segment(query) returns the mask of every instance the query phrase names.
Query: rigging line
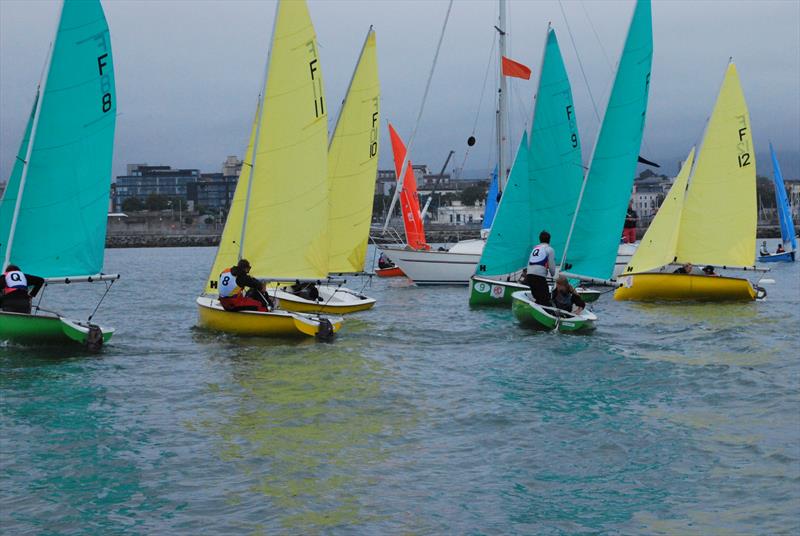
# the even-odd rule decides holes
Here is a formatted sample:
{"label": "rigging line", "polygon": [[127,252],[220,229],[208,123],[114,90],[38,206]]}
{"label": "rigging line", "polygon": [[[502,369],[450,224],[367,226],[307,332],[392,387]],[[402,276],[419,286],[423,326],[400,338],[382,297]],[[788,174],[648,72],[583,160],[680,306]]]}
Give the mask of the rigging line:
{"label": "rigging line", "polygon": [[608,56],[597,31],[595,27],[592,22],[585,5],[584,1],[578,2],[581,6],[592,30],[609,68],[610,71],[613,75],[613,66]]}
{"label": "rigging line", "polygon": [[[471,132],[471,136],[474,136],[477,129],[478,122],[480,118],[480,114],[482,107],[482,103],[484,99],[487,81],[491,67],[497,40],[497,31],[492,32],[493,37],[492,44],[486,68],[478,105],[475,118]],[[465,152],[461,167],[462,172],[465,167],[471,148],[469,145]]]}
{"label": "rigging line", "polygon": [[452,8],[454,0],[450,0],[448,6],[441,32],[436,49],[420,107],[416,122],[407,146],[398,180],[398,186],[392,199],[386,220],[383,227],[383,232],[385,232],[390,222],[391,216],[403,185],[404,176],[408,166],[409,156],[419,125],[421,121],[425,105],[443,41],[447,25]]}
{"label": "rigging line", "polygon": [[111,282],[106,284],[106,289],[99,301],[92,312],[87,319],[88,322],[90,322],[102,303],[108,293],[116,280],[111,280]]}
{"label": "rigging line", "polygon": [[558,3],[567,28],[570,39],[578,61],[579,67],[587,89],[592,104],[595,115],[599,125],[601,121],[596,102],[592,93],[577,47],[565,12],[563,6],[562,0],[558,0]]}

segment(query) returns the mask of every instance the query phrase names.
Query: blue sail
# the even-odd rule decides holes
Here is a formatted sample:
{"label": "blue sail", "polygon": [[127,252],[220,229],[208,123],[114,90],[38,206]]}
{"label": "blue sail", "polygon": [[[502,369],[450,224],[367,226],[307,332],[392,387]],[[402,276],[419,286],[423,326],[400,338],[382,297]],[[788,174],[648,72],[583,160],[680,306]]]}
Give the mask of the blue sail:
{"label": "blue sail", "polygon": [[490,184],[487,195],[483,221],[482,224],[482,229],[485,230],[490,229],[494,220],[498,204],[498,171],[496,166],[492,173]]}
{"label": "blue sail", "polygon": [[[23,140],[20,152],[24,156],[29,142],[32,146],[25,182],[21,189],[16,166],[0,208],[0,258],[5,258],[7,243],[12,241],[9,260],[28,272],[47,277],[96,274],[102,270],[109,196],[116,111],[116,95],[109,29],[99,0],[64,0],[45,85],[40,96],[39,113],[33,120],[31,131]],[[11,222],[17,199],[21,195],[16,227],[12,230]]]}
{"label": "blue sail", "polygon": [[626,212],[632,189],[646,117],[653,50],[651,8],[650,0],[638,0],[636,5],[590,165],[584,193],[575,222],[566,262],[572,264],[571,273],[599,279],[608,279],[612,276]]}
{"label": "blue sail", "polygon": [[797,244],[795,230],[790,207],[786,192],[781,170],[772,144],[769,144],[773,168],[773,175],[776,199],[776,205],[780,222],[781,238],[784,244],[790,243],[792,252],[797,250]]}

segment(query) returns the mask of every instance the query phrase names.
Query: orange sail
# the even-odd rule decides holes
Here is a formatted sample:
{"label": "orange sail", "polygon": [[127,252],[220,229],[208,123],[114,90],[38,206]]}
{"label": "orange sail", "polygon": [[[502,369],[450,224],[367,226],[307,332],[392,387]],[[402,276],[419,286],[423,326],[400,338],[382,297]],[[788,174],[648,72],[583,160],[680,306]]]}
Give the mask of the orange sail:
{"label": "orange sail", "polygon": [[[400,196],[401,208],[407,243],[411,248],[429,250],[430,246],[426,242],[423,222],[420,216],[420,209],[416,181],[410,160],[409,160]],[[406,146],[394,128],[389,124],[390,139],[393,151],[396,174],[398,179],[402,170],[403,159],[406,154]]]}

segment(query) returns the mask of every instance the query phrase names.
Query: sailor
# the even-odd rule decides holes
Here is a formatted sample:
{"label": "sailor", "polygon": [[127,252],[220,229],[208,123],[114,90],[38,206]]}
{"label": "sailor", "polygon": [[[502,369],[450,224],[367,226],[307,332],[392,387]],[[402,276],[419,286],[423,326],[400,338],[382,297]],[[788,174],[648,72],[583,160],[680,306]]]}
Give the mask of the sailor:
{"label": "sailor", "polygon": [[785,249],[783,245],[783,243],[779,243],[776,250],[776,254],[778,254],[785,253]]}
{"label": "sailor", "polygon": [[678,274],[691,274],[693,269],[693,265],[690,263],[685,263],[674,271],[673,273]]}
{"label": "sailor", "polygon": [[36,296],[39,291],[45,283],[44,279],[40,277],[23,273],[17,265],[9,264],[0,278],[0,310],[10,312],[30,314],[32,308],[31,303],[31,299]]}
{"label": "sailor", "polygon": [[[230,311],[258,311],[265,312],[273,309],[272,299],[267,295],[264,283],[249,275],[251,264],[245,259],[240,259],[237,265],[223,271],[219,277],[219,300],[224,309]],[[245,288],[249,289],[245,294]]]}
{"label": "sailor", "polygon": [[623,237],[623,243],[634,243],[636,240],[636,232],[638,216],[637,212],[632,207],[632,202],[629,202],[626,217],[624,222]]}
{"label": "sailor", "polygon": [[711,276],[718,276],[720,275],[715,272],[715,270],[714,266],[710,265],[706,265],[702,270],[704,274],[704,275]]}
{"label": "sailor", "polygon": [[555,275],[555,254],[554,250],[550,245],[550,234],[546,231],[542,231],[539,235],[539,241],[541,242],[534,247],[530,255],[525,283],[530,287],[532,296],[538,305],[550,306],[551,304],[547,279],[548,271],[551,276]]}
{"label": "sailor", "polygon": [[760,256],[769,256],[770,254],[767,247],[767,242],[762,240],[762,244],[759,252]]}
{"label": "sailor", "polygon": [[556,308],[563,310],[573,312],[573,306],[577,307],[574,311],[575,314],[580,314],[586,306],[585,301],[581,298],[577,292],[569,283],[565,276],[559,275],[552,293],[551,298]]}
{"label": "sailor", "polygon": [[378,266],[380,269],[384,269],[391,268],[395,266],[393,262],[391,261],[389,257],[388,257],[382,252],[379,257],[378,262]]}

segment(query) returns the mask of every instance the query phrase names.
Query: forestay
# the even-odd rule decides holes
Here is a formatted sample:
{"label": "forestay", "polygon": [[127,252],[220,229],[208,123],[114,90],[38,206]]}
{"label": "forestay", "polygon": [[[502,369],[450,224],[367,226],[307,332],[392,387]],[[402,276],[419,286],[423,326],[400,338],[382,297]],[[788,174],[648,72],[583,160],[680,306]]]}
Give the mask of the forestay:
{"label": "forestay", "polygon": [[[46,277],[73,276],[99,273],[102,269],[109,197],[115,123],[117,108],[113,63],[109,29],[99,0],[65,0],[43,88],[30,120],[0,207],[0,257],[23,267],[25,271]],[[18,205],[18,214],[15,227],[13,215]],[[26,171],[24,161],[29,152]],[[5,251],[10,241],[11,251]]]}
{"label": "forestay", "polygon": [[582,199],[575,222],[566,261],[572,265],[571,273],[604,280],[612,276],[627,206],[630,198],[646,117],[653,49],[650,0],[639,0],[636,4],[603,120],[594,149]]}
{"label": "forestay", "polygon": [[359,272],[364,270],[372,211],[379,150],[379,110],[380,90],[378,74],[375,31],[370,28],[335,127],[328,153],[328,168],[330,187],[330,252],[329,271],[333,273]]}

